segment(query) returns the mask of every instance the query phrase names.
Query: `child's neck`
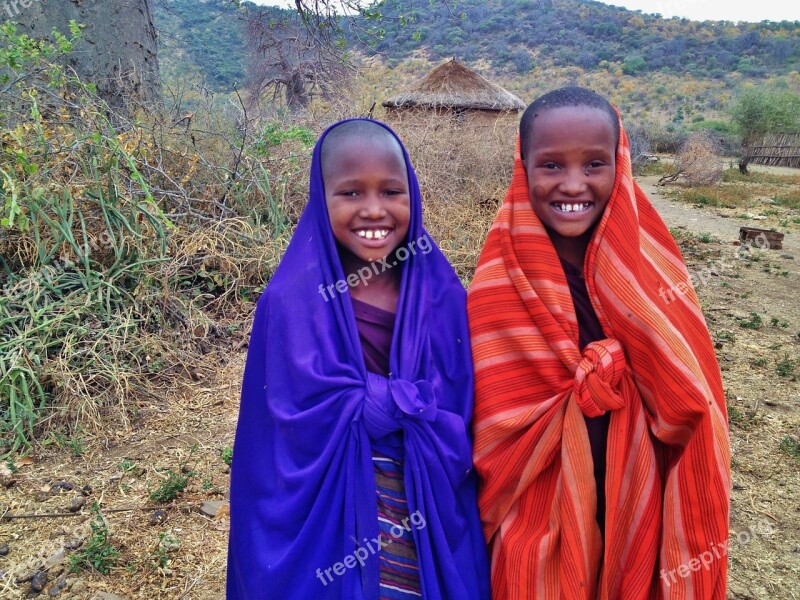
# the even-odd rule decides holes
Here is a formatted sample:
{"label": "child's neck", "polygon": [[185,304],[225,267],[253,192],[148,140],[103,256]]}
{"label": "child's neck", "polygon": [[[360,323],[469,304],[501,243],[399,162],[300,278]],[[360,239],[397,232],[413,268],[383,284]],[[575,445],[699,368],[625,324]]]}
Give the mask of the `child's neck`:
{"label": "child's neck", "polygon": [[552,230],[547,229],[549,236],[560,259],[569,263],[582,271],[584,263],[586,252],[594,230],[593,227],[581,235],[576,237],[565,237]]}
{"label": "child's neck", "polygon": [[364,261],[348,251],[340,248],[340,257],[343,269],[346,277],[352,274],[358,274],[359,269],[366,268],[372,276],[364,284],[360,278],[357,284],[349,288],[349,292],[352,298],[396,314],[399,295],[402,269],[396,269],[386,270],[376,275],[372,267],[373,263]]}

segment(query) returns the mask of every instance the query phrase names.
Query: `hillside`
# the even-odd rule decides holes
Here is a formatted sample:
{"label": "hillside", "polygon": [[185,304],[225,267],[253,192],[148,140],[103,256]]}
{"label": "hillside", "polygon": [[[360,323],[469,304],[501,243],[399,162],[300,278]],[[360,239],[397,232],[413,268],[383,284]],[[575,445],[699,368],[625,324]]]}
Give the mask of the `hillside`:
{"label": "hillside", "polygon": [[223,0],[162,0],[154,4],[154,17],[159,34],[161,71],[166,82],[174,82],[188,76],[202,81],[213,91],[227,91],[242,85],[245,75],[244,26],[243,11],[238,10]]}
{"label": "hillside", "polygon": [[[442,3],[409,10],[402,10],[402,2],[390,0],[382,10],[385,35],[374,48],[392,59],[400,60],[423,48],[433,60],[454,56],[467,62],[486,60],[497,70],[512,70],[524,75],[537,66],[578,66],[585,70],[606,69],[610,63],[618,63],[626,74],[660,71],[718,78],[735,71],[754,78],[781,75],[800,68],[800,22],[763,23],[699,22],[676,18],[668,19],[586,0],[460,0],[455,10]],[[409,21],[411,26],[403,28],[400,21]]]}
{"label": "hillside", "polygon": [[[411,6],[403,0],[385,0],[376,10],[383,18],[362,24],[375,35],[366,38],[371,48],[362,47],[363,52],[379,54],[390,67],[414,55],[437,61],[454,56],[470,65],[483,64],[496,75],[525,76],[542,67],[576,67],[586,72],[611,70],[634,76],[652,72],[723,80],[733,72],[746,79],[766,79],[800,71],[800,22],[733,23],[724,21],[698,22],[676,18],[667,19],[587,0],[459,0],[457,4],[418,2]],[[162,42],[162,68],[167,80],[194,72],[202,77],[211,89],[227,91],[244,80],[246,56],[243,18],[247,10],[268,10],[245,2],[239,10],[223,0],[164,0],[156,6],[156,20]],[[351,44],[358,45],[357,35],[351,35]]]}

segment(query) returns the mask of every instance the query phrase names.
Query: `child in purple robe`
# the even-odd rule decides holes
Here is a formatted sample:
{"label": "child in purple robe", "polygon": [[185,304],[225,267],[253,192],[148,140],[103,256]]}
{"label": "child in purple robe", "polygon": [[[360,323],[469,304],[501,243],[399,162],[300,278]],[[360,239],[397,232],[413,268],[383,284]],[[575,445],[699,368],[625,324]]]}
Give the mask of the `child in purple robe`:
{"label": "child in purple robe", "polygon": [[357,119],[334,124],[318,140],[312,163],[309,202],[278,270],[258,302],[245,371],[232,466],[228,598],[339,598],[343,599],[448,598],[483,600],[489,597],[488,562],[477,509],[470,429],[473,395],[473,377],[464,291],[455,273],[422,226],[420,190],[405,149],[393,131],[377,121]]}

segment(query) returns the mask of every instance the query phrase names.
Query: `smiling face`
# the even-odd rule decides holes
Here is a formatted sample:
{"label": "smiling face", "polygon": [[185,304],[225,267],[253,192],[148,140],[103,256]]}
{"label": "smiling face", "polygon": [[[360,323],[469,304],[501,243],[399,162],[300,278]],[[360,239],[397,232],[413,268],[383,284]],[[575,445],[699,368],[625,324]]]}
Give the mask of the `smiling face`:
{"label": "smiling face", "polygon": [[406,165],[400,146],[391,135],[384,135],[368,137],[358,135],[343,138],[329,149],[330,154],[323,163],[323,176],[326,201],[333,234],[340,245],[361,261],[368,262],[383,259],[404,242],[408,232],[410,217],[410,193]]}
{"label": "smiling face", "polygon": [[532,208],[547,229],[556,248],[565,259],[560,248],[574,244],[591,232],[592,227],[600,219],[612,193],[615,177],[616,133],[608,115],[598,108],[578,106],[551,108],[536,116],[532,134],[524,151],[524,159]]}

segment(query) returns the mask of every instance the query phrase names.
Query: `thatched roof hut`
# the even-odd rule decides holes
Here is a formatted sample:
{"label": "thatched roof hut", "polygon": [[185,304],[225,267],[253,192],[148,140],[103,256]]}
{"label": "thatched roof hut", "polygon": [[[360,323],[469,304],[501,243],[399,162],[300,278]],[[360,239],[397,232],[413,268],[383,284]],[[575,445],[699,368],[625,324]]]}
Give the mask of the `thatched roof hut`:
{"label": "thatched roof hut", "polygon": [[392,96],[383,102],[390,118],[403,118],[404,114],[424,115],[451,116],[461,119],[495,120],[500,115],[515,115],[526,106],[518,97],[452,59],[439,66],[404,92]]}

